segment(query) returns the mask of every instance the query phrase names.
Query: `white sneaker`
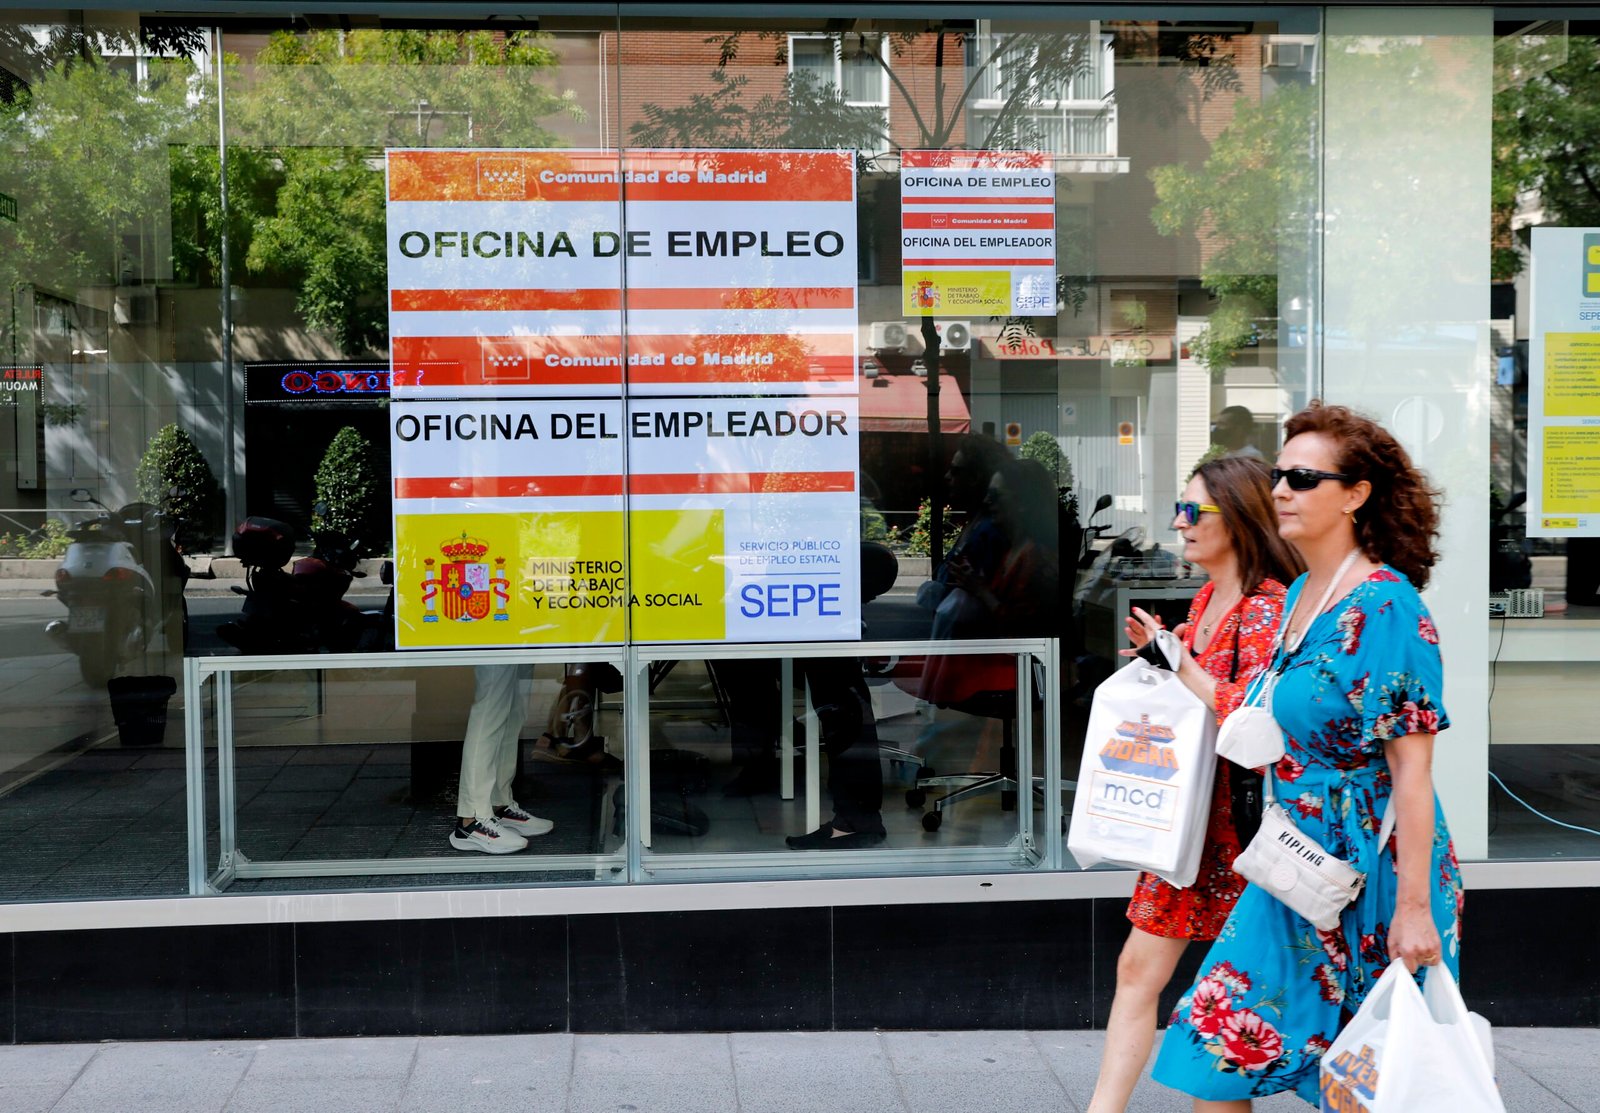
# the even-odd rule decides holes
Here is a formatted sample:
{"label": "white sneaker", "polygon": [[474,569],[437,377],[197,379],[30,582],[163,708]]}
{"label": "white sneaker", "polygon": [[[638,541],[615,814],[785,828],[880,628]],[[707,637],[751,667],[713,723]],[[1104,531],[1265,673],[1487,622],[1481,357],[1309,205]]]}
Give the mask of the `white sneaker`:
{"label": "white sneaker", "polygon": [[503,828],[526,837],[536,837],[549,833],[554,826],[552,821],[532,815],[513,801],[495,816],[495,822]]}
{"label": "white sneaker", "polygon": [[501,854],[514,853],[527,847],[527,839],[492,818],[474,818],[467,826],[462,826],[459,821],[449,837],[450,845],[456,850]]}

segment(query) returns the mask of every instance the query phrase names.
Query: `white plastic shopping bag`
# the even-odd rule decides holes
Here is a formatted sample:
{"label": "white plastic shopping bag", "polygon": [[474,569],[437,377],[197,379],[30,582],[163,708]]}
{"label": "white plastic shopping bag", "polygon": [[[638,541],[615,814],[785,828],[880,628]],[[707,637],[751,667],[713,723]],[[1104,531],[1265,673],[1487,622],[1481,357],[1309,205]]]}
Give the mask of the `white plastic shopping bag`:
{"label": "white plastic shopping bag", "polygon": [[1505,1113],[1494,1078],[1492,1041],[1487,1020],[1468,1011],[1449,969],[1440,964],[1425,969],[1426,992],[1419,990],[1401,961],[1390,964],[1355,1016],[1323,1055],[1320,1086],[1322,1113]]}
{"label": "white plastic shopping bag", "polygon": [[1174,673],[1135,658],[1096,688],[1078,778],[1068,841],[1069,850],[1084,869],[1103,862],[1151,871],[1180,888],[1193,884],[1197,874],[1209,815],[1216,768],[1214,714]]}

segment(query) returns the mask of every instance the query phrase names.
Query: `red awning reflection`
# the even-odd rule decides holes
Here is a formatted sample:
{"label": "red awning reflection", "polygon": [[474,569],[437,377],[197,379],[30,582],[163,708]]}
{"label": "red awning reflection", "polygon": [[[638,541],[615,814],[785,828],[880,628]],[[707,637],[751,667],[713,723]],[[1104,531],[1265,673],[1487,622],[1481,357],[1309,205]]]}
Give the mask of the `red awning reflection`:
{"label": "red awning reflection", "polygon": [[[912,374],[891,374],[880,368],[878,375],[871,378],[864,376],[859,379],[859,400],[860,428],[862,432],[926,433],[928,429],[926,378]],[[961,434],[971,431],[971,418],[967,404],[957,384],[951,377],[941,377],[939,396],[939,417],[941,431],[946,434]]]}

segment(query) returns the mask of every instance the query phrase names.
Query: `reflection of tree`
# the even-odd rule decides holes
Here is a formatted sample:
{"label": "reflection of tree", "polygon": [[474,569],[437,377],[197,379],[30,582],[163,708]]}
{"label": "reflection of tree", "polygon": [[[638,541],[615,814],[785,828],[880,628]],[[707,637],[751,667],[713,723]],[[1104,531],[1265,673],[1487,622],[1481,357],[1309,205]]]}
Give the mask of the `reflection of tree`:
{"label": "reflection of tree", "polygon": [[228,111],[230,192],[247,211],[241,255],[251,275],[299,288],[297,307],[311,327],[329,332],[347,353],[382,346],[386,319],[385,198],[379,153],[388,146],[545,147],[557,141],[542,121],[555,114],[580,115],[575,101],[550,87],[548,73],[558,58],[536,33],[370,31],[274,34],[250,66],[230,65]]}
{"label": "reflection of tree", "polygon": [[70,291],[86,286],[110,286],[135,275],[122,273],[145,251],[130,249],[130,243],[154,249],[166,220],[169,192],[168,143],[193,141],[197,115],[190,99],[196,72],[188,59],[148,59],[148,78],[139,84],[92,54],[86,58],[75,53],[53,59],[24,87],[12,86],[10,100],[0,100],[0,183],[22,202],[18,222],[0,222],[0,280],[9,290],[25,284]]}
{"label": "reflection of tree", "polygon": [[1593,36],[1559,34],[1506,36],[1496,42],[1492,190],[1494,221],[1493,278],[1508,281],[1521,271],[1526,261],[1511,239],[1511,225],[1519,194],[1536,190],[1546,223],[1586,227],[1600,225],[1600,151],[1593,139],[1600,131],[1600,41]]}
{"label": "reflection of tree", "polygon": [[151,229],[170,227],[172,272],[180,281],[218,285],[225,235],[236,263],[259,283],[296,288],[299,309],[310,326],[327,332],[350,354],[382,345],[386,315],[385,214],[381,152],[385,146],[544,147],[558,140],[546,124],[551,117],[582,115],[574,100],[551,85],[557,58],[544,37],[522,32],[375,31],[276,33],[248,65],[231,56],[226,63],[229,208],[225,229],[215,125],[217,90],[188,57],[143,56],[144,76],[121,55],[160,50],[197,54],[205,38],[195,29],[112,31],[56,26],[5,30],[8,57],[26,59],[29,78],[0,85],[0,181],[26,200],[26,220],[0,227],[0,280],[68,289],[118,283],[128,236],[139,233],[147,252],[167,247]]}
{"label": "reflection of tree", "polygon": [[1204,331],[1189,344],[1197,359],[1215,375],[1224,371],[1257,329],[1259,318],[1277,316],[1279,274],[1306,241],[1314,202],[1315,165],[1310,155],[1318,92],[1311,86],[1286,85],[1259,103],[1239,102],[1231,123],[1216,139],[1204,164],[1198,170],[1176,164],[1157,167],[1149,172],[1159,200],[1151,215],[1158,230],[1167,236],[1196,231],[1212,249],[1202,268],[1201,283],[1220,300]]}
{"label": "reflection of tree", "polygon": [[[990,36],[981,51],[969,52],[973,32],[936,25],[928,31],[887,33],[837,32],[827,35],[837,60],[848,49],[882,69],[892,89],[890,111],[913,120],[916,148],[1048,149],[1035,110],[1059,98],[1074,79],[1098,63],[1100,44],[1085,33],[1024,31]],[[881,109],[847,104],[841,89],[806,73],[790,73],[779,92],[744,103],[750,77],[729,72],[750,40],[771,45],[773,66],[788,66],[788,33],[783,31],[732,32],[708,39],[719,51],[711,92],[693,95],[681,106],[644,105],[629,134],[640,146],[765,148],[820,147],[870,152],[894,149]],[[935,500],[942,502],[943,450],[939,408],[940,342],[932,316],[922,321],[927,392],[928,470]],[[943,524],[936,516],[931,524],[931,549],[936,560],[943,556]],[[983,118],[970,110],[978,99],[998,95],[999,109]],[[861,158],[863,172],[873,168],[871,156]],[[1027,329],[1032,325],[1018,320],[1007,327]]]}

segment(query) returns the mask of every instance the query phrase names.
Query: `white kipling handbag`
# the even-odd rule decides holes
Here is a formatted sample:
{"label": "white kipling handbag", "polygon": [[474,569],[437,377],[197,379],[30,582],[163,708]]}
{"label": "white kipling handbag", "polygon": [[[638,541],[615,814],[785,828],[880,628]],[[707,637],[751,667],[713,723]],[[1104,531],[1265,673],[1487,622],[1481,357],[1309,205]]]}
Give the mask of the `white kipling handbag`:
{"label": "white kipling handbag", "polygon": [[[1233,871],[1263,889],[1321,930],[1332,930],[1338,926],[1342,912],[1359,897],[1367,876],[1348,862],[1332,854],[1296,826],[1285,809],[1277,801],[1273,788],[1274,777],[1270,770],[1264,778],[1264,807],[1259,830],[1233,863]],[[1395,809],[1391,799],[1380,825],[1378,847],[1380,851],[1394,831]]]}

